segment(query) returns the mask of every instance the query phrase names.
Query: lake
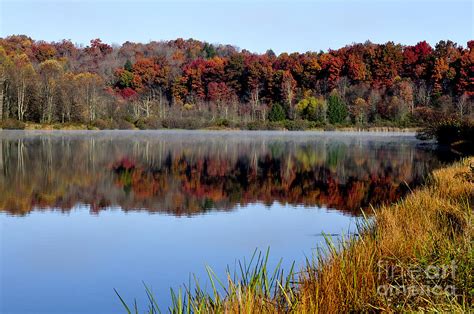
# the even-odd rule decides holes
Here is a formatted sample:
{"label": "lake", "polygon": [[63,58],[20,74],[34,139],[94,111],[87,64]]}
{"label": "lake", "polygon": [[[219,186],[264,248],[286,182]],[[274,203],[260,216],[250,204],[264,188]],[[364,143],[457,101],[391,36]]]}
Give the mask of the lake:
{"label": "lake", "polygon": [[79,313],[88,312],[115,313],[124,311],[113,288],[131,303],[135,297],[143,309],[147,303],[143,282],[150,286],[165,310],[170,301],[170,287],[176,288],[188,282],[192,273],[206,283],[205,265],[211,266],[217,274],[223,274],[227,264],[232,270],[238,260],[249,259],[255,249],[264,251],[270,247],[270,265],[275,265],[283,257],[282,267],[288,270],[294,260],[298,269],[324,242],[324,232],[336,238],[355,231],[355,224],[363,209],[397,200],[425,180],[428,174],[447,160],[433,146],[416,140],[413,134],[390,134],[326,132],[111,131],[0,131],[0,313]]}

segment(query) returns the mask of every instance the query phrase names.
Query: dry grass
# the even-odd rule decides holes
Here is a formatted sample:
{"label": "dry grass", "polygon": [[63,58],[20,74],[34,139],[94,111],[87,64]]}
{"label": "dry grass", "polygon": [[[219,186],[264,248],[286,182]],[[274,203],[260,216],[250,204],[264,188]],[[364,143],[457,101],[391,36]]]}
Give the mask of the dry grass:
{"label": "dry grass", "polygon": [[[394,312],[421,311],[448,312],[468,312],[472,310],[474,291],[472,272],[474,268],[474,254],[472,248],[472,203],[474,199],[474,171],[468,166],[474,163],[474,158],[470,158],[443,169],[435,171],[427,184],[396,204],[382,207],[373,211],[373,215],[359,226],[359,235],[347,238],[337,244],[327,237],[327,247],[319,253],[315,259],[308,261],[304,270],[297,274],[290,271],[285,277],[278,267],[276,271],[268,273],[266,265],[266,257],[260,255],[254,264],[244,265],[238,279],[228,276],[227,284],[220,283],[209,269],[211,282],[220,285],[225,293],[220,295],[215,288],[213,296],[201,290],[197,284],[195,289],[173,295],[173,305],[170,311],[174,313],[192,312],[197,313],[220,312],[233,313],[272,313],[276,312],[325,313],[381,311]],[[149,314],[158,312],[154,299],[147,289],[151,304]]]}
{"label": "dry grass", "polygon": [[[471,272],[473,268],[472,233],[472,203],[474,195],[474,177],[468,164],[474,163],[474,157],[443,169],[435,171],[429,183],[395,205],[383,207],[374,211],[374,223],[364,225],[360,239],[350,239],[340,251],[330,250],[326,258],[322,258],[317,267],[308,267],[299,287],[299,302],[298,312],[333,312],[383,310],[388,311],[427,310],[466,310],[472,306],[473,284]],[[437,286],[444,288],[451,286],[456,287],[456,297],[444,293],[429,293],[428,289]],[[384,293],[387,287],[409,287],[414,293],[392,293],[386,297]],[[430,272],[445,266],[452,266],[443,268],[447,272],[436,276]],[[417,296],[415,292],[428,292]],[[453,273],[452,261],[455,266]]]}

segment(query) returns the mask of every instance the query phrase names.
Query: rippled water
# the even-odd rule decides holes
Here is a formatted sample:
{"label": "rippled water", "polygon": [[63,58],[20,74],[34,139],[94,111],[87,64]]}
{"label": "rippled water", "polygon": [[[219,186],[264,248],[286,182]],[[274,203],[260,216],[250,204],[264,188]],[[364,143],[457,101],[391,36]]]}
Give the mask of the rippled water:
{"label": "rippled water", "polygon": [[126,299],[146,303],[142,280],[151,286],[163,307],[169,304],[169,289],[188,282],[190,272],[201,278],[207,277],[204,266],[209,264],[221,275],[227,265],[233,266],[237,259],[248,258],[256,248],[263,250],[270,246],[272,266],[283,256],[283,267],[288,269],[294,259],[300,267],[306,256],[310,256],[315,248],[323,243],[322,232],[337,235],[354,231],[354,220],[367,206],[398,200],[411,188],[423,182],[429,172],[441,164],[440,156],[428,145],[422,145],[410,134],[356,134],[305,132],[232,132],[186,131],[40,132],[0,131],[0,312],[35,313],[95,312],[114,313],[122,310],[112,288],[118,289]]}

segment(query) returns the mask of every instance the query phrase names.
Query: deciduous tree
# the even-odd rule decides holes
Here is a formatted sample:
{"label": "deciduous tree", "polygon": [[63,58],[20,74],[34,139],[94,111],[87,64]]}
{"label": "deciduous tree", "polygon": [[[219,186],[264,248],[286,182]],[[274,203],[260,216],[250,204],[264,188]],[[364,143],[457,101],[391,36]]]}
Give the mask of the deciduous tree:
{"label": "deciduous tree", "polygon": [[54,60],[46,60],[39,65],[39,72],[41,80],[43,101],[45,102],[41,105],[41,118],[42,122],[52,123],[53,119],[53,115],[55,108],[55,98],[57,90],[58,82],[60,79],[63,72],[63,67],[58,61]]}

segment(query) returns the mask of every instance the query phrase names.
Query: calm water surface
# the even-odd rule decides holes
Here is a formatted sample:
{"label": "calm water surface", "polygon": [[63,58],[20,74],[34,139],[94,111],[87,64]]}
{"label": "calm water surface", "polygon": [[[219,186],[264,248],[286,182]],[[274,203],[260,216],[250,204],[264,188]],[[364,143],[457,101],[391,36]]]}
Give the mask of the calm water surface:
{"label": "calm water surface", "polygon": [[147,304],[142,281],[150,285],[164,308],[169,305],[169,289],[187,283],[191,272],[206,281],[205,265],[209,265],[220,275],[228,264],[232,269],[238,259],[249,258],[255,249],[271,250],[271,265],[275,265],[282,256],[285,270],[295,261],[301,267],[306,256],[311,256],[315,248],[323,244],[322,232],[337,235],[354,231],[355,218],[369,205],[395,201],[408,191],[407,185],[413,187],[423,182],[429,172],[442,164],[439,155],[428,145],[423,145],[410,135],[393,134],[387,135],[337,133],[162,131],[131,132],[127,131],[99,132],[40,132],[0,131],[0,313],[82,313],[86,312],[117,313],[123,309],[113,291],[115,287],[130,303],[135,297],[140,305]]}

